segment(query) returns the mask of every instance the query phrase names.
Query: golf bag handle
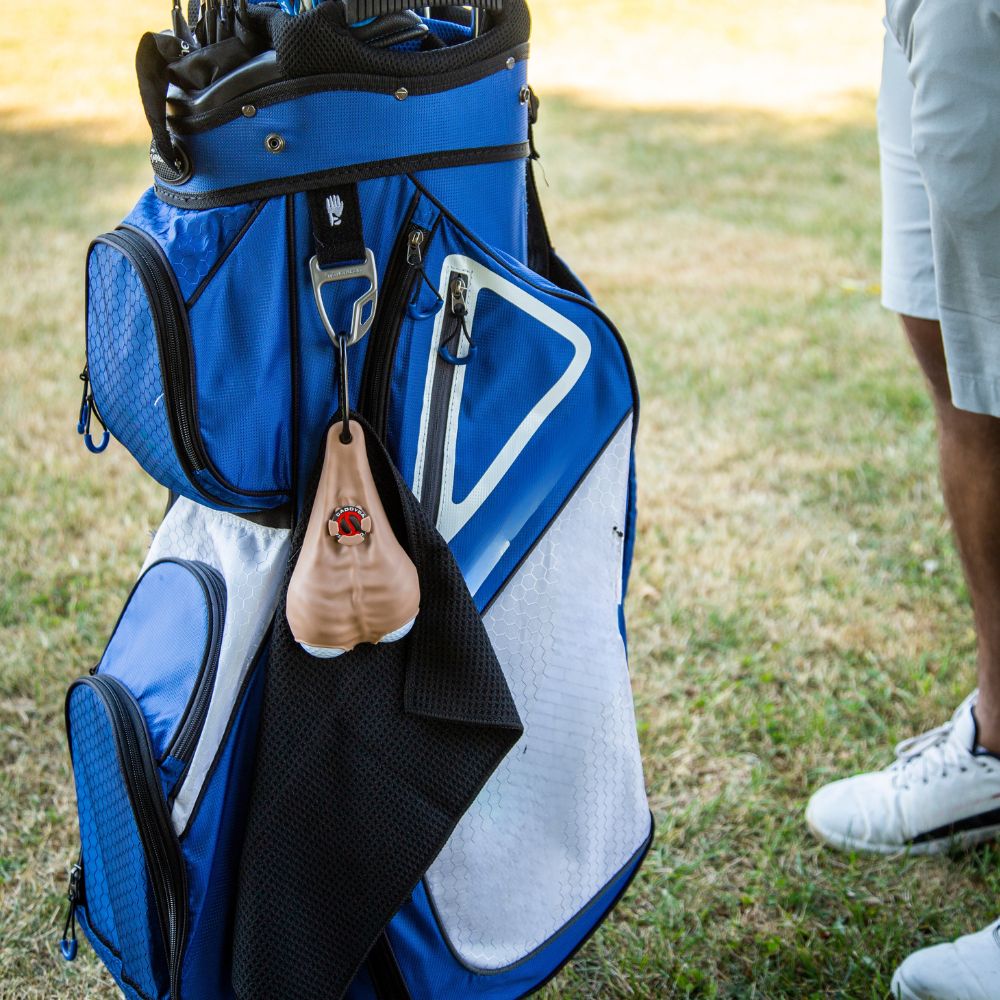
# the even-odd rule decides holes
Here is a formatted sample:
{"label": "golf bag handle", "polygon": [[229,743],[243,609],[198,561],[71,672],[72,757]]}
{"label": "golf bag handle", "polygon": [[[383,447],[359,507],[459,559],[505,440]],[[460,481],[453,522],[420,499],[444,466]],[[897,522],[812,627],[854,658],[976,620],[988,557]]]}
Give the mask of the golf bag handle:
{"label": "golf bag handle", "polygon": [[[412,10],[422,10],[429,6],[437,6],[405,0],[344,0],[349,24],[388,14]],[[467,6],[483,10],[499,12],[503,10],[503,0],[468,0],[461,6]]]}

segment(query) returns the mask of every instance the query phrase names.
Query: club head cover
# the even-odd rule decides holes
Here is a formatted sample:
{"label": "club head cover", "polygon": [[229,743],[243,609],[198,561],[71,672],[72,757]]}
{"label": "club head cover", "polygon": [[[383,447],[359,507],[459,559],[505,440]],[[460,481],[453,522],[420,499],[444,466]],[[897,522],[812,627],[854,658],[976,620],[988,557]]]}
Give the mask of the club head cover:
{"label": "club head cover", "polygon": [[335,423],[328,431],[321,473],[302,548],[288,588],[286,614],[293,638],[311,655],[323,658],[339,657],[361,643],[391,642],[403,638],[412,627],[420,608],[420,590],[417,570],[393,532],[376,487],[369,464],[363,429],[356,421],[350,424],[351,441],[341,441],[342,422]]}

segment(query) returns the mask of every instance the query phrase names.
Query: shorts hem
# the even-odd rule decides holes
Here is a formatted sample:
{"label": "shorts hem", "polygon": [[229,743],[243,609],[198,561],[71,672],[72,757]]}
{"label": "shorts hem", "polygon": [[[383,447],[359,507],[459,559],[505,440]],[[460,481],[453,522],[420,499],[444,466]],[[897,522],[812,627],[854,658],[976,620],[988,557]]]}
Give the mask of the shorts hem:
{"label": "shorts hem", "polygon": [[932,284],[928,285],[909,282],[898,282],[888,281],[883,277],[881,304],[887,309],[898,314],[926,320],[940,320],[940,312],[937,299],[936,286]]}
{"label": "shorts hem", "polygon": [[948,372],[953,405],[958,409],[979,414],[1000,417],[1000,378],[977,375]]}

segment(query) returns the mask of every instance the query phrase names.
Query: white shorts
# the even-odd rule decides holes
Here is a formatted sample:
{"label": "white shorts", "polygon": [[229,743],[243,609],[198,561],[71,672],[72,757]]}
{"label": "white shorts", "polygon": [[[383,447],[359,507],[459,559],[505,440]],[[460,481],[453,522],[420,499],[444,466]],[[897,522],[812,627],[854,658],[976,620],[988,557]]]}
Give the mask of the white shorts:
{"label": "white shorts", "polygon": [[963,409],[1000,416],[1000,0],[889,0],[878,119],[883,199],[883,305],[897,313],[940,321],[954,405]]}

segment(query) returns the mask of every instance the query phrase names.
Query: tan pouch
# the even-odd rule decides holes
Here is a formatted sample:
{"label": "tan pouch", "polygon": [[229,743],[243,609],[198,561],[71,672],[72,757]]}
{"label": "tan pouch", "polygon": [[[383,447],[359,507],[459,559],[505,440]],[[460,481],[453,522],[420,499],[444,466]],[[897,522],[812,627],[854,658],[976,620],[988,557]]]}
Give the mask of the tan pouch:
{"label": "tan pouch", "polygon": [[409,632],[420,608],[420,591],[417,570],[393,532],[377,490],[369,466],[363,430],[356,420],[350,424],[351,441],[342,442],[340,421],[328,430],[322,470],[303,544],[287,592],[286,616],[294,639],[310,654],[325,658],[336,657],[365,642],[374,643],[399,640]]}

